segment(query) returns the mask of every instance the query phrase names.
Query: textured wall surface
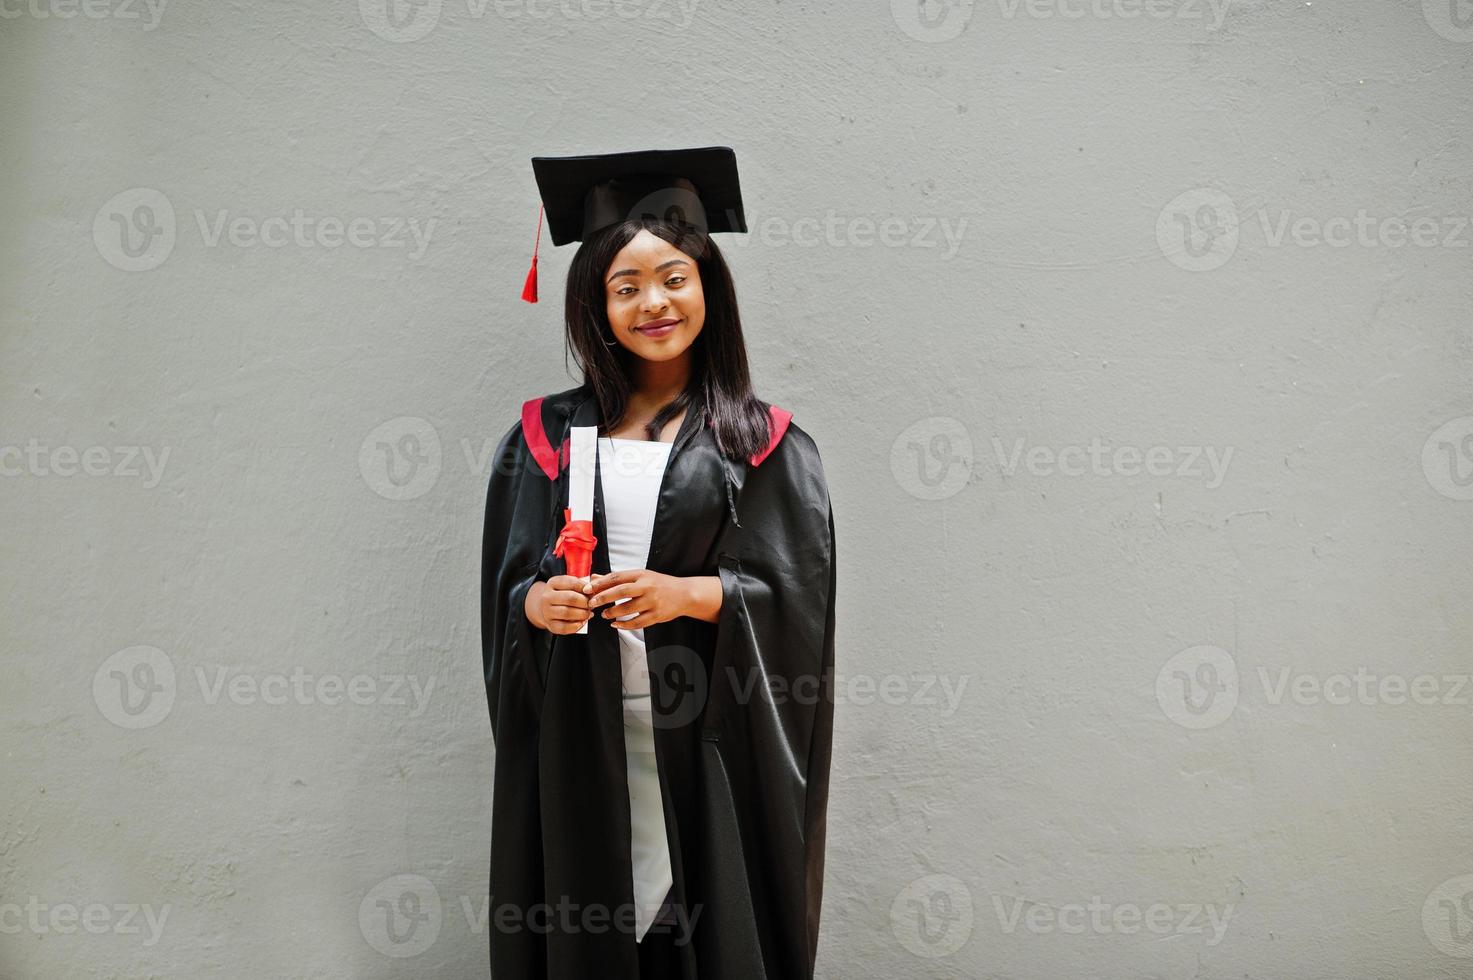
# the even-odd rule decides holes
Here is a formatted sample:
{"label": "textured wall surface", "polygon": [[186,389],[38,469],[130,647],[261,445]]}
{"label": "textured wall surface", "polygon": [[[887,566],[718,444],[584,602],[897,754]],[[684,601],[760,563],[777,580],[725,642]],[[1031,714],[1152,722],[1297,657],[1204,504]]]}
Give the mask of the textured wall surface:
{"label": "textured wall surface", "polygon": [[557,302],[571,249],[542,248],[543,304],[519,301],[537,219],[530,156],[721,143],[737,149],[752,233],[722,239],[736,276],[759,395],[791,410],[822,450],[838,523],[840,680],[820,976],[840,978],[1448,978],[1473,976],[1473,757],[1469,533],[1473,520],[1471,20],[1453,0],[1299,3],[1234,0],[995,0],[989,3],[450,0],[281,3],[0,0],[0,311],[0,586],[5,674],[0,709],[0,978],[484,978],[492,748],[479,664],[479,546],[488,454],[526,397],[567,388]]}

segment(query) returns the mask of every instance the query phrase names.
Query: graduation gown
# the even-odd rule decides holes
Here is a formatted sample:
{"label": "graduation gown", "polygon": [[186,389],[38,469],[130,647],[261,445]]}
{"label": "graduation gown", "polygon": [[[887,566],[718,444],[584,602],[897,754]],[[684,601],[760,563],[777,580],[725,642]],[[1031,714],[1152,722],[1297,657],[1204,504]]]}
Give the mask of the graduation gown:
{"label": "graduation gown", "polygon": [[[646,627],[656,750],[679,917],[691,936],[681,953],[686,980],[794,980],[813,977],[821,905],[832,730],[835,604],[834,523],[820,457],[812,439],[781,408],[771,407],[769,447],[749,460],[721,457],[703,407],[691,405],[671,448],[658,499],[647,568],[674,576],[719,576],[723,598],[718,623],[682,617]],[[483,668],[495,749],[488,929],[493,980],[636,980],[640,971],[633,930],[633,878],[618,636],[596,611],[585,634],[556,635],[532,626],[523,609],[532,582],[566,573],[563,559],[552,554],[568,500],[569,428],[603,423],[592,389],[581,387],[528,401],[496,450],[486,503],[482,577]],[[593,572],[609,572],[601,481],[595,478]]]}

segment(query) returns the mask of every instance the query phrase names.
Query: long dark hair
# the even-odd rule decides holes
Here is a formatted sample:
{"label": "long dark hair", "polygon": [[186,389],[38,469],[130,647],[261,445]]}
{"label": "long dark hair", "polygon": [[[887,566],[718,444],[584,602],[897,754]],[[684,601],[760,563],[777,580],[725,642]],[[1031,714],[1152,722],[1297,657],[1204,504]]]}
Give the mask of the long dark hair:
{"label": "long dark hair", "polygon": [[632,387],[631,360],[637,356],[613,340],[607,316],[605,274],[617,253],[644,228],[696,260],[705,300],[704,326],[691,346],[691,370],[687,388],[658,412],[644,428],[650,439],[657,440],[664,425],[684,408],[703,407],[711,420],[719,452],[733,459],[748,458],[766,448],[769,441],[769,405],[753,395],[734,286],[729,268],[715,243],[704,231],[651,218],[636,218],[602,229],[583,242],[572,259],[567,278],[565,312],[567,345],[601,407],[606,431],[616,428],[624,417]]}

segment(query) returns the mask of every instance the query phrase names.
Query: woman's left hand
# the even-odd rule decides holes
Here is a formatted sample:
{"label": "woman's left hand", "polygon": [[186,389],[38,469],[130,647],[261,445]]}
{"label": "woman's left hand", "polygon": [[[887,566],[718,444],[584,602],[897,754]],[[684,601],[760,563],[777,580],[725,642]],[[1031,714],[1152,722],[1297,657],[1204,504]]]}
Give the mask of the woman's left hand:
{"label": "woman's left hand", "polygon": [[[589,606],[617,629],[636,629],[667,621],[687,614],[691,599],[686,579],[655,572],[648,569],[632,569],[593,576],[584,590],[589,597]],[[625,620],[615,619],[637,612],[635,617]],[[627,597],[629,601],[613,605],[616,601]]]}

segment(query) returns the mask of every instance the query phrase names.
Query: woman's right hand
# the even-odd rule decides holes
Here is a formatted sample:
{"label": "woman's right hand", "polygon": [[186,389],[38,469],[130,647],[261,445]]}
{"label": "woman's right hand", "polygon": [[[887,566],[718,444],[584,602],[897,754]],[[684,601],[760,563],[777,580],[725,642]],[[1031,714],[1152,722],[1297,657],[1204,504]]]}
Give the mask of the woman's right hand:
{"label": "woman's right hand", "polygon": [[583,592],[584,580],[568,575],[556,575],[545,581],[535,581],[528,591],[525,602],[525,612],[530,622],[537,627],[558,635],[574,634],[592,615],[588,605],[589,597]]}

